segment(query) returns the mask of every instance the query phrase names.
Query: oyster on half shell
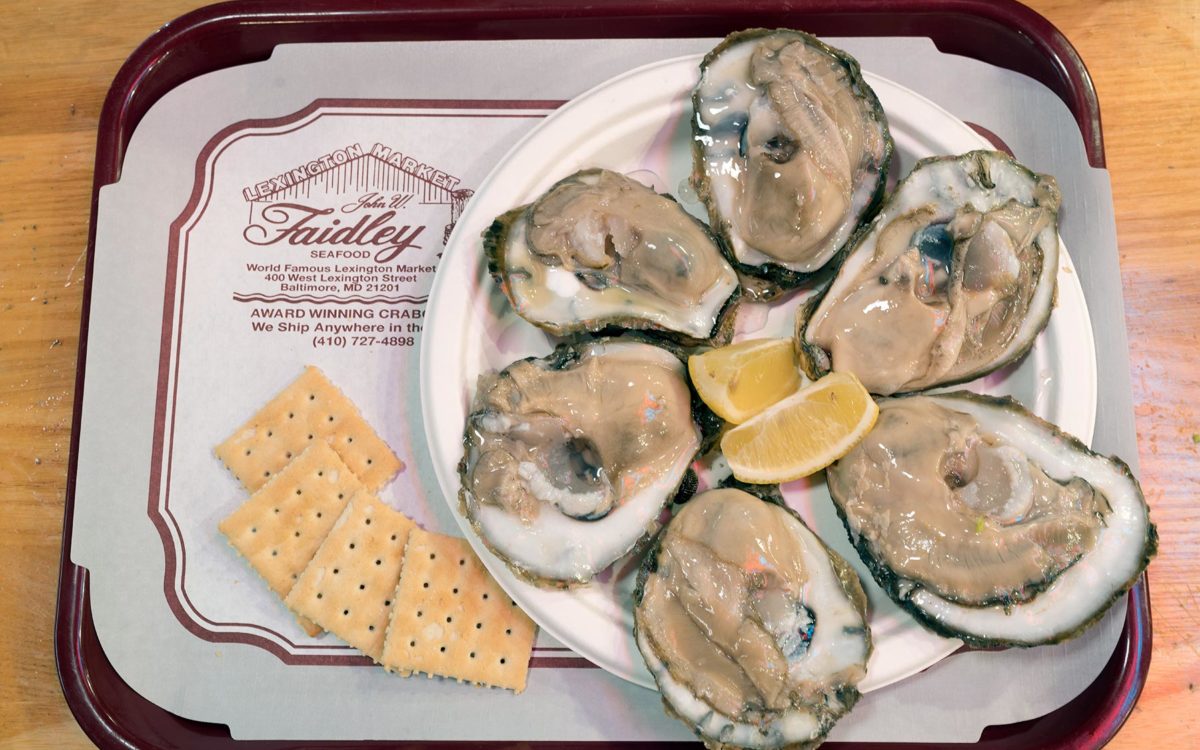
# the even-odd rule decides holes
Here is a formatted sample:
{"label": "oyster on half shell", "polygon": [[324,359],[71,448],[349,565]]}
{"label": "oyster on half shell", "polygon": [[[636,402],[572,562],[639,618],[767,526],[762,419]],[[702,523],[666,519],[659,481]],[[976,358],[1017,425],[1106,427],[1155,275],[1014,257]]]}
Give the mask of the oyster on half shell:
{"label": "oyster on half shell", "polygon": [[707,55],[701,63],[701,78],[693,93],[694,182],[707,207],[711,225],[724,239],[738,270],[785,287],[796,286],[836,261],[856,229],[870,217],[882,196],[893,146],[885,115],[873,91],[863,79],[856,59],[798,31],[757,29],[733,33]]}
{"label": "oyster on half shell", "polygon": [[520,316],[554,335],[618,328],[658,331],[690,344],[732,332],[732,312],[740,292],[736,273],[725,260],[716,237],[669,196],[658,194],[639,182],[607,169],[588,169],[564,178],[531,204],[511,210],[496,219],[483,236],[491,272]]}
{"label": "oyster on half shell", "polygon": [[1123,462],[1100,456],[1013,401],[959,392],[934,396],[912,396],[879,400],[880,415],[873,429],[854,450],[827,469],[827,486],[854,544],[876,579],[894,600],[929,628],[979,646],[1028,646],[1067,640],[1091,625],[1135,582],[1156,550],[1156,532],[1139,485]]}
{"label": "oyster on half shell", "polygon": [[658,515],[677,490],[701,444],[701,432],[692,415],[692,397],[683,363],[673,354],[657,346],[632,340],[600,339],[577,345],[564,344],[548,357],[518,360],[503,370],[482,375],[465,429],[460,496],[463,512],[487,546],[520,576],[539,585],[562,587],[586,583],[658,527]]}
{"label": "oyster on half shell", "polygon": [[802,309],[797,319],[797,346],[803,368],[814,379],[831,370],[852,371],[872,393],[884,395],[967,381],[1017,360],[1029,350],[1049,319],[1055,297],[1059,258],[1057,223],[1060,195],[1053,177],[1036,174],[1001,152],[977,151],[954,157],[934,157],[920,161],[894,191],[866,233],[858,239],[822,298]]}
{"label": "oyster on half shell", "polygon": [[855,572],[784,505],[763,500],[740,489],[719,489],[700,494],[688,501],[660,534],[644,565],[634,597],[635,640],[661,692],[666,711],[684,721],[711,748],[810,748],[820,743],[837,720],[854,706],[872,648],[866,613],[867,601]]}

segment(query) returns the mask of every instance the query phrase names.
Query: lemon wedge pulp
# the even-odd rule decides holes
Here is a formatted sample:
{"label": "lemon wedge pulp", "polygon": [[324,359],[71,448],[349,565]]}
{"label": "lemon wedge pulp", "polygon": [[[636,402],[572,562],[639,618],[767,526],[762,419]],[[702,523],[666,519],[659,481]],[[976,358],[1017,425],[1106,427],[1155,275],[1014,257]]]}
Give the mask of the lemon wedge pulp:
{"label": "lemon wedge pulp", "polygon": [[878,407],[854,374],[833,372],[775,404],[751,419],[727,432],[721,440],[721,448],[736,478],[749,483],[772,483],[789,481],[810,475],[824,468],[849,452],[872,428],[878,415]]}
{"label": "lemon wedge pulp", "polygon": [[731,423],[739,424],[755,416],[773,404],[795,392],[801,383],[792,341],[788,339],[755,339],[715,349],[689,358],[688,367],[693,384],[701,398],[718,416]]}

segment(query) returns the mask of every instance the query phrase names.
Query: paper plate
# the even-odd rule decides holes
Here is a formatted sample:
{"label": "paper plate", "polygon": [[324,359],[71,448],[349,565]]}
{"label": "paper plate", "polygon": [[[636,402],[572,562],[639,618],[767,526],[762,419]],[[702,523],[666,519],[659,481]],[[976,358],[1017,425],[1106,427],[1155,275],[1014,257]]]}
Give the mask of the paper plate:
{"label": "paper plate", "polygon": [[[589,586],[569,591],[542,590],[518,579],[484,545],[459,510],[457,465],[462,455],[462,432],[478,375],[525,357],[550,353],[555,341],[516,315],[487,272],[479,235],[497,215],[535,198],[561,178],[585,167],[603,167],[628,174],[660,191],[673,193],[690,212],[706,217],[687,181],[692,169],[690,135],[691,91],[698,77],[699,55],[654,63],[610,80],[570,102],[538,125],[504,157],[474,195],[445,249],[429,300],[421,354],[422,407],[438,483],[466,538],[500,584],[540,626],[573,650],[617,676],[651,689],[655,686],[632,639],[632,593],[638,560],[620,559]],[[1036,413],[1089,443],[1094,425],[1096,405],[1095,349],[1084,297],[1065,247],[1061,249],[1057,308],[1030,354],[1016,367],[1007,368],[965,386],[977,392],[1012,395]],[[784,498],[832,548],[856,566],[872,605],[870,622],[875,646],[861,690],[869,692],[923,670],[954,652],[962,642],[931,634],[900,609],[876,585],[849,542],[821,477],[783,485]],[[884,106],[896,146],[897,174],[905,175],[918,158],[993,147],[970,127],[936,105],[904,87],[868,73],[865,77]],[[799,296],[771,306],[745,305],[738,311],[738,337],[789,336]]]}

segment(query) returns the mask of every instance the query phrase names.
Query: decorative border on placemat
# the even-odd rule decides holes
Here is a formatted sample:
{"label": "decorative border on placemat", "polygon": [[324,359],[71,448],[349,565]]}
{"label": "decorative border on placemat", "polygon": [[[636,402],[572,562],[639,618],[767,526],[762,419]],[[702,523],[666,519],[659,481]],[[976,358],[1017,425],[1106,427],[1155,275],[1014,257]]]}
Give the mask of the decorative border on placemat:
{"label": "decorative border on placemat", "polygon": [[[196,159],[194,186],[187,205],[170,227],[163,309],[147,512],[163,543],[165,559],[163,593],[175,618],[192,634],[208,642],[246,644],[267,650],[288,665],[369,666],[375,662],[344,644],[302,644],[269,627],[249,622],[219,622],[204,615],[191,601],[186,590],[187,552],[181,528],[170,508],[170,478],[172,466],[179,355],[182,345],[183,300],[186,289],[189,233],[210,205],[216,161],[231,145],[244,137],[292,133],[326,116],[543,118],[564,103],[560,101],[528,100],[450,100],[428,99],[390,100],[321,98],[295,113],[280,118],[243,120],[225,127],[210,139]],[[534,647],[531,668],[596,668],[591,663],[565,648]],[[460,113],[407,112],[403,110],[464,110]],[[403,300],[412,303],[423,303],[425,298]]]}

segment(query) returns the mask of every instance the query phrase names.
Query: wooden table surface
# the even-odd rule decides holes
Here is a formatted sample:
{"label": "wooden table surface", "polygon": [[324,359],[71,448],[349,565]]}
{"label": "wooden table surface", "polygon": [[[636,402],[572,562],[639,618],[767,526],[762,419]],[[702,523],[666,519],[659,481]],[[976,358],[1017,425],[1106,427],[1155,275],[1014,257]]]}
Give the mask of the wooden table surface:
{"label": "wooden table surface", "polygon": [[[96,129],[102,101],[118,67],[139,42],[159,26],[196,5],[180,0],[10,2],[4,3],[0,35],[0,515],[0,747],[70,748],[91,746],[65,704],[57,681],[52,640]],[[1200,428],[1197,324],[1200,320],[1200,67],[1198,2],[1123,0],[1038,1],[1031,3],[1073,42],[1094,77],[1102,108],[1108,164],[1112,179],[1129,336],[1142,482],[1161,536],[1160,552],[1150,569],[1154,630],[1153,663],[1143,695],[1112,747],[1168,749],[1200,747],[1200,483]]]}

